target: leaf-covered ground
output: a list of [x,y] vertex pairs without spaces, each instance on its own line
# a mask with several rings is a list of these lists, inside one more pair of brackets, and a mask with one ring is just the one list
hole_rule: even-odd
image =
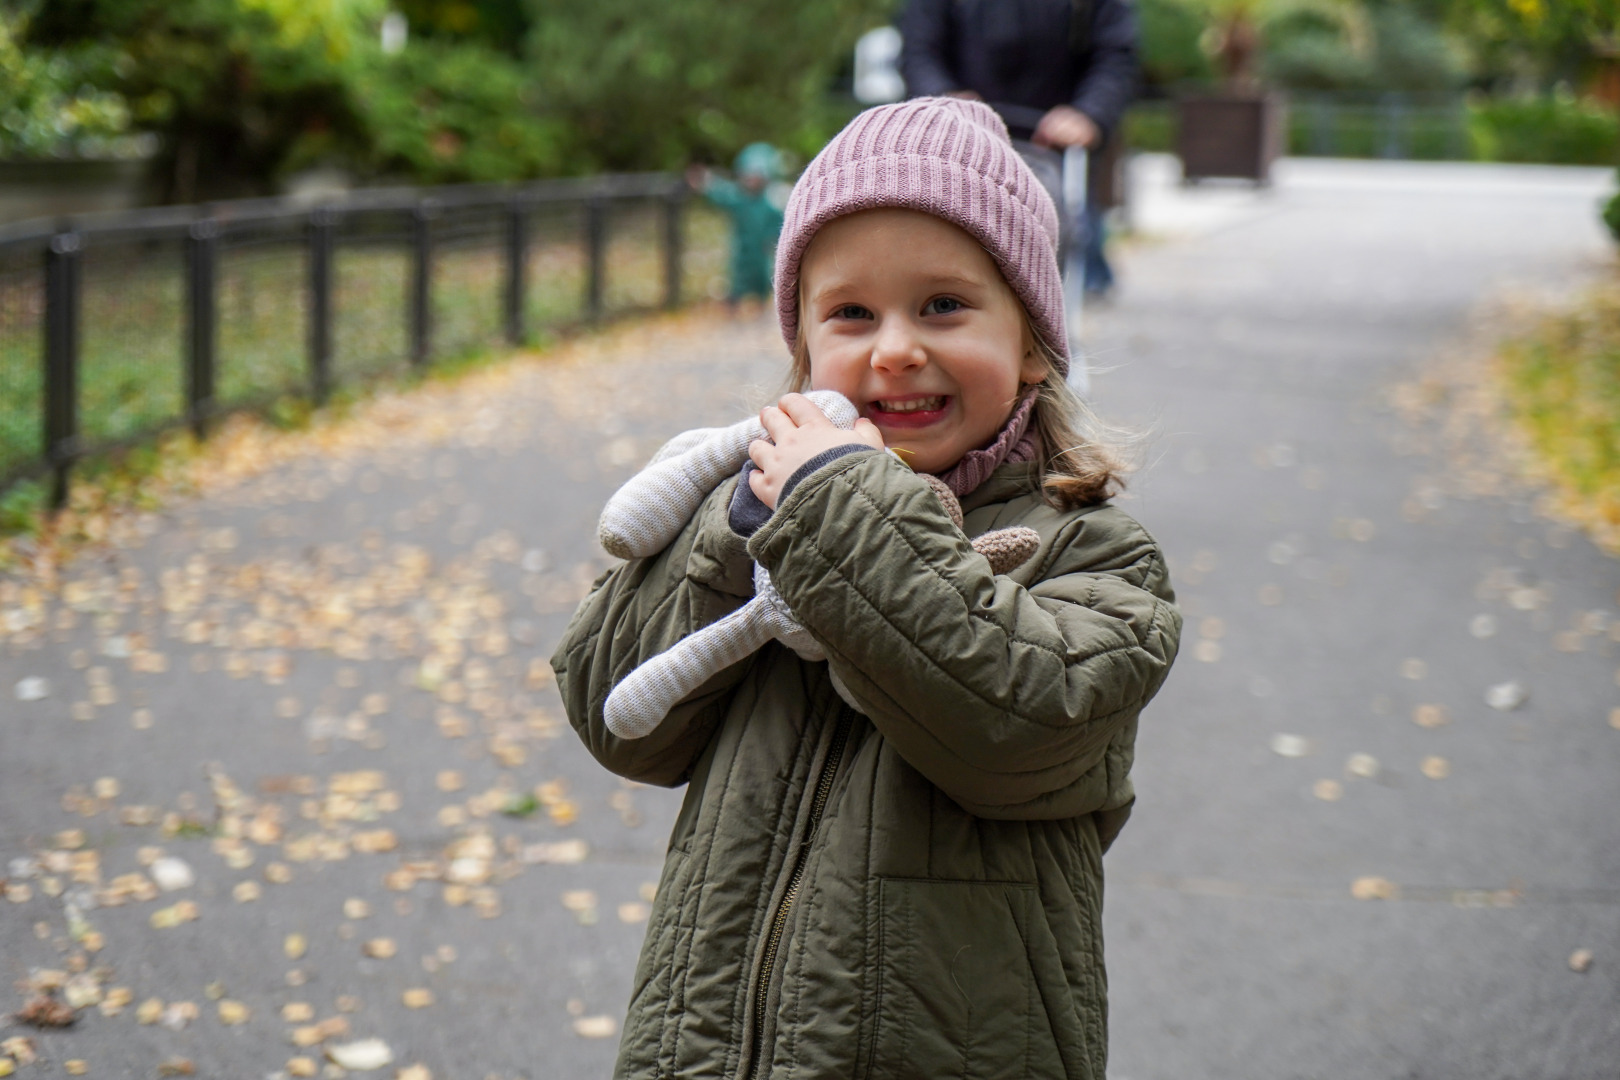
[[1508,409],[1524,430],[1543,473],[1553,484],[1560,509],[1583,524],[1605,548],[1620,554],[1620,286],[1610,274],[1571,309],[1542,318],[1536,327],[1504,346],[1500,364]]
[[[784,349],[769,323],[694,312],[357,405],[347,419],[290,434],[237,426],[189,460],[158,509],[81,508],[73,546],[30,541],[0,581],[0,965],[20,1019],[0,1029],[0,1058],[19,1074],[590,1078],[607,1075],[678,794],[624,785],[598,768],[566,727],[544,662],[580,594],[606,564],[593,531],[603,498],[673,431],[738,417],[780,383]],[[1620,1054],[1620,850],[1613,842],[1613,795],[1620,772],[1620,567],[1558,519],[1479,438],[1485,407],[1462,394],[1479,370],[1429,371],[1483,298],[1526,285],[1566,291],[1608,266],[1609,245],[1591,211],[1608,173],[1288,161],[1270,192],[1138,186],[1142,221],[1180,222],[1181,234],[1125,253],[1120,300],[1088,323],[1103,414],[1155,430],[1147,467],[1123,502],[1164,544],[1188,626],[1178,668],[1139,726],[1135,814],[1105,862],[1113,1080],[1608,1076]]]
[[97,1076],[147,1076],[194,1066],[202,1075],[328,1075],[380,1056],[442,1076],[589,1075],[610,1062],[633,957],[656,885],[672,797],[612,779],[584,756],[561,714],[545,658],[578,600],[606,564],[591,527],[602,496],[675,430],[731,418],[761,396],[782,348],[770,325],[707,311],[653,320],[458,378],[374,398],[300,433],[240,421],[173,469],[162,509],[103,503],[81,513],[71,546],[24,541],[24,558],[0,583],[0,670],[5,673],[0,952],[32,1020],[8,1032],[0,1070],[35,1055],[52,1072],[80,1060]]

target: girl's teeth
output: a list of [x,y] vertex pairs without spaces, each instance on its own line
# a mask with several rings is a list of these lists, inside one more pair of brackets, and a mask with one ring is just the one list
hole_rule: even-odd
[[935,410],[943,407],[944,397],[935,397],[892,402],[886,401],[880,402],[882,410],[887,412],[904,413],[918,411]]

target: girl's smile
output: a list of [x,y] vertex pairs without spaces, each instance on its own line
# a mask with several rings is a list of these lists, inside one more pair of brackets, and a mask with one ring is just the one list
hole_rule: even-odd
[[934,215],[899,208],[869,210],[840,217],[819,229],[801,263],[802,318],[813,388],[841,391],[881,431],[886,445],[904,452],[908,463],[921,472],[943,472],[996,437],[1020,397],[1021,384],[1039,382],[1045,371],[1023,308],[985,248],[962,229]]
[[[917,395],[887,397],[870,402],[862,412],[881,429],[922,429],[934,424],[945,418],[952,399],[946,395]],[[885,438],[886,444],[891,444],[896,440]]]

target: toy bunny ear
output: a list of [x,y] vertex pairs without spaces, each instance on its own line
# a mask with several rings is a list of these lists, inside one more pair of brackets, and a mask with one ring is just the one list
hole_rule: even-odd
[[1039,533],[1026,526],[1015,526],[981,534],[970,542],[973,548],[990,562],[993,574],[1007,574],[1022,565],[1037,553],[1041,542]]
[[[756,416],[724,428],[700,429],[680,435],[666,444],[648,467],[631,479],[610,499],[599,520],[598,538],[604,549],[616,557],[627,559],[651,556],[668,546],[715,486],[741,468],[751,442],[767,436]],[[806,395],[838,428],[851,429],[858,414],[852,403],[834,391],[813,391]]]
[[938,499],[952,521],[959,529],[963,527],[964,517],[959,501],[946,483],[936,475],[924,473],[919,474],[930,489]]
[[[993,574],[1005,574],[1026,562],[1039,549],[1040,535],[1034,530],[1022,525],[984,533],[972,540],[970,545],[990,562]],[[959,500],[944,482],[932,474],[921,474],[924,481],[938,498],[953,523],[959,528],[963,528],[964,518]]]

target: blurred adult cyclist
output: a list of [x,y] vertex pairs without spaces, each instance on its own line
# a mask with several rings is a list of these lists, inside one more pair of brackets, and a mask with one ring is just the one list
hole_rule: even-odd
[[[1136,18],[1131,0],[909,0],[899,23],[904,42],[900,68],[911,96],[953,95],[983,100],[999,109],[1014,139],[1047,149],[1024,154],[1059,203],[1060,169],[1052,152],[1076,145],[1094,152],[1103,148],[1134,95],[1138,76]],[[1085,238],[1084,288],[1092,295],[1106,295],[1114,279],[1105,258],[1102,215],[1095,199],[1088,199],[1083,222],[1064,223],[1071,236],[1077,231]]]

